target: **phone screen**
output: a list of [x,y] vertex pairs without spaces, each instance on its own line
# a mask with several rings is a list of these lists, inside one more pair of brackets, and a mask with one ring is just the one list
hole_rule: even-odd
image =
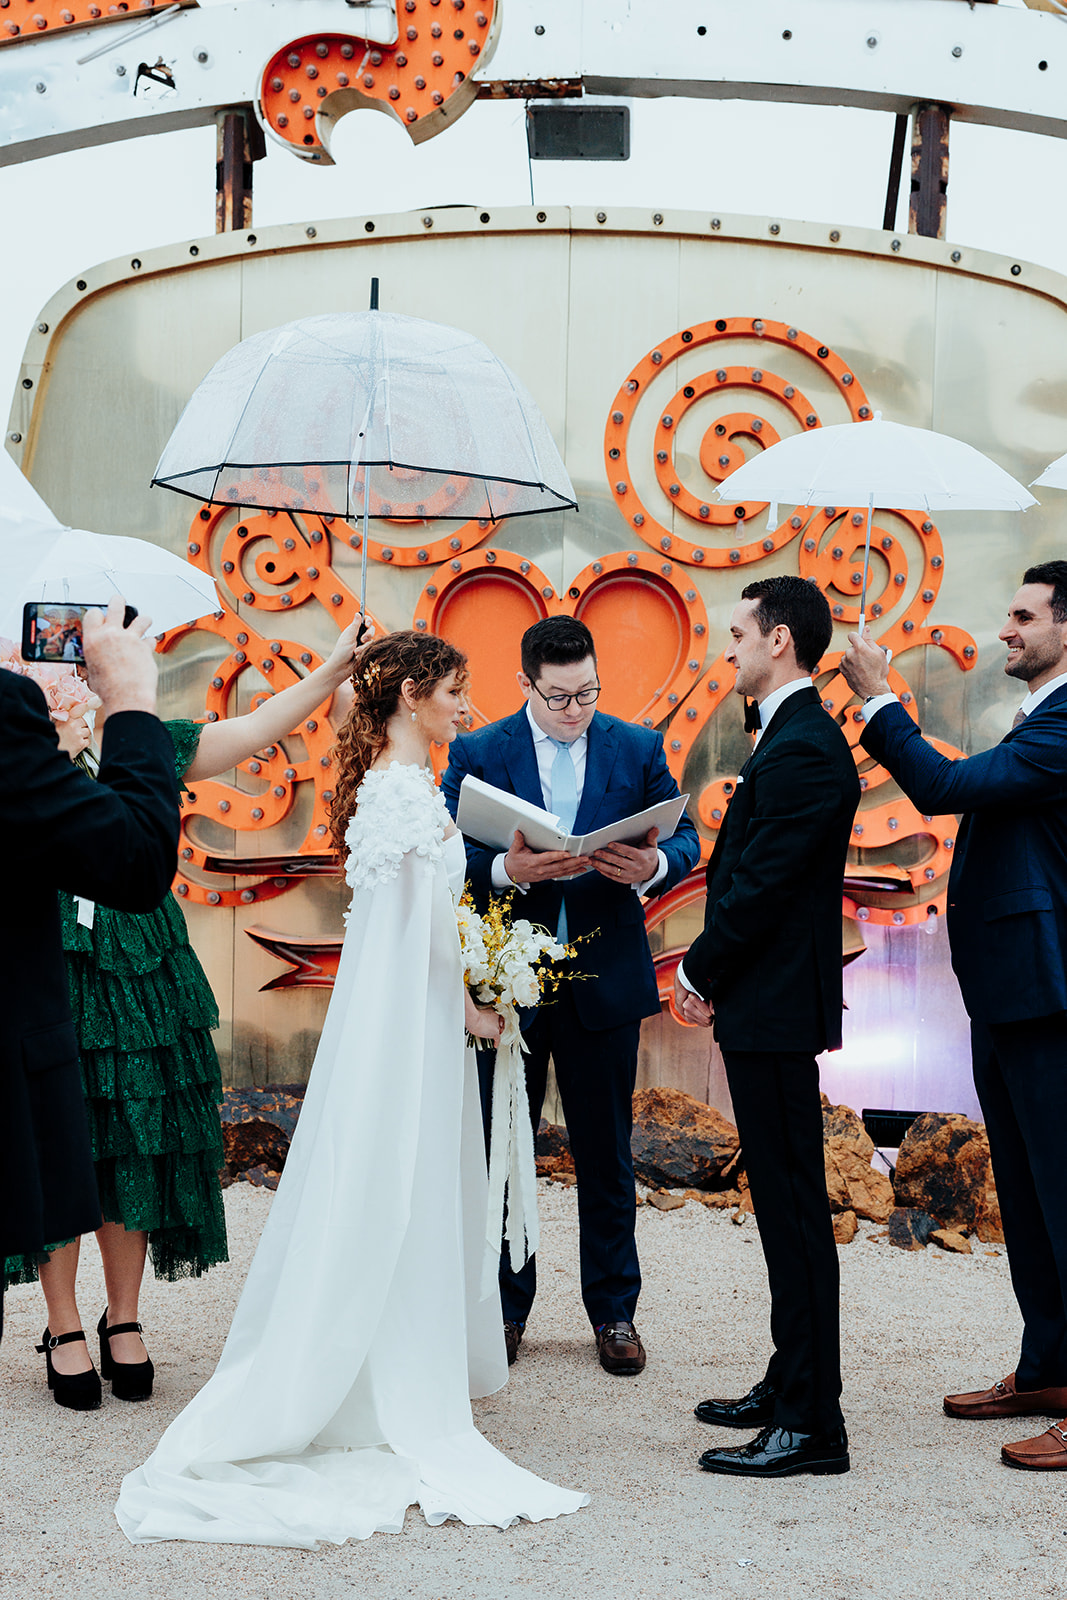
[[[91,609],[106,610],[106,605],[98,601],[85,603],[67,602],[30,602],[24,605],[21,651],[24,660],[54,663],[78,664],[84,662],[83,627],[85,614]],[[123,626],[128,626],[138,613],[134,606],[126,606]]]
[[24,660],[76,664],[84,661],[83,642],[83,617],[91,605],[68,602],[60,603],[31,602],[24,607],[22,653]]

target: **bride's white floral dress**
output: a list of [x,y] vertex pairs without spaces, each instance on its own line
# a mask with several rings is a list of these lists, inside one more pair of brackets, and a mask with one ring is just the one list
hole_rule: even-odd
[[492,1448],[473,1426],[470,1399],[499,1389],[508,1377],[498,1296],[479,1298],[486,1220],[486,1170],[473,1050],[465,1049],[462,970],[454,901],[465,876],[462,836],[445,837],[448,820],[442,798],[424,769],[397,764],[366,774],[349,828],[347,877],[353,893],[338,974],[293,1144],[218,1367],[206,1386],[170,1425],[149,1461],[124,1479],[116,1516],[132,1542],[174,1539],[303,1547],[401,1529],[407,1508],[416,1502],[432,1525],[449,1518],[501,1527],[576,1511],[589,1497],[535,1477]]

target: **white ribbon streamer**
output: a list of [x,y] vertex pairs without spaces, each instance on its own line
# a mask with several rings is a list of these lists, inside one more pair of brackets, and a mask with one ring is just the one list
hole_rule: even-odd
[[538,1248],[539,1239],[534,1142],[523,1064],[524,1046],[515,1004],[497,1000],[496,1007],[506,1023],[497,1048],[493,1082],[490,1136],[488,1219],[482,1277],[482,1298],[497,1290],[501,1244],[505,1241],[512,1270],[517,1273]]

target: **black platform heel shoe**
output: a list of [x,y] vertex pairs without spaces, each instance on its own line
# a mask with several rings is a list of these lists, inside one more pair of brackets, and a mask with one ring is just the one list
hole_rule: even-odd
[[154,1367],[150,1357],[139,1363],[117,1362],[112,1356],[109,1342],[111,1337],[125,1333],[142,1333],[142,1325],[138,1322],[129,1322],[107,1327],[107,1307],[98,1322],[98,1332],[100,1343],[100,1377],[112,1381],[112,1392],[116,1398],[131,1401],[145,1400],[151,1397],[154,1378]]
[[76,1410],[88,1410],[100,1407],[102,1393],[100,1376],[94,1367],[86,1372],[67,1374],[56,1371],[52,1361],[52,1351],[59,1346],[79,1341],[86,1342],[84,1332],[80,1330],[53,1337],[47,1327],[42,1336],[42,1343],[35,1347],[37,1352],[46,1354],[47,1383],[57,1404]]

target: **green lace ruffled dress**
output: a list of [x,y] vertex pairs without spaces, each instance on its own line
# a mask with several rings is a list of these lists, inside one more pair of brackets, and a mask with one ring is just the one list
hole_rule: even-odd
[[[192,948],[180,906],[171,894],[155,913],[133,914],[96,906],[92,929],[78,925],[74,898],[60,894],[62,928],[103,1219],[149,1233],[149,1251],[157,1278],[173,1280],[199,1274],[228,1255],[219,1173],[224,1161],[218,1106],[222,1098],[220,1068],[209,1030],[218,1025],[218,1012],[208,981]],[[201,729],[195,722],[167,722],[175,748],[176,770],[180,781],[195,756]],[[12,1258],[7,1262],[7,1282],[27,1282],[37,1277],[37,1256]]]

